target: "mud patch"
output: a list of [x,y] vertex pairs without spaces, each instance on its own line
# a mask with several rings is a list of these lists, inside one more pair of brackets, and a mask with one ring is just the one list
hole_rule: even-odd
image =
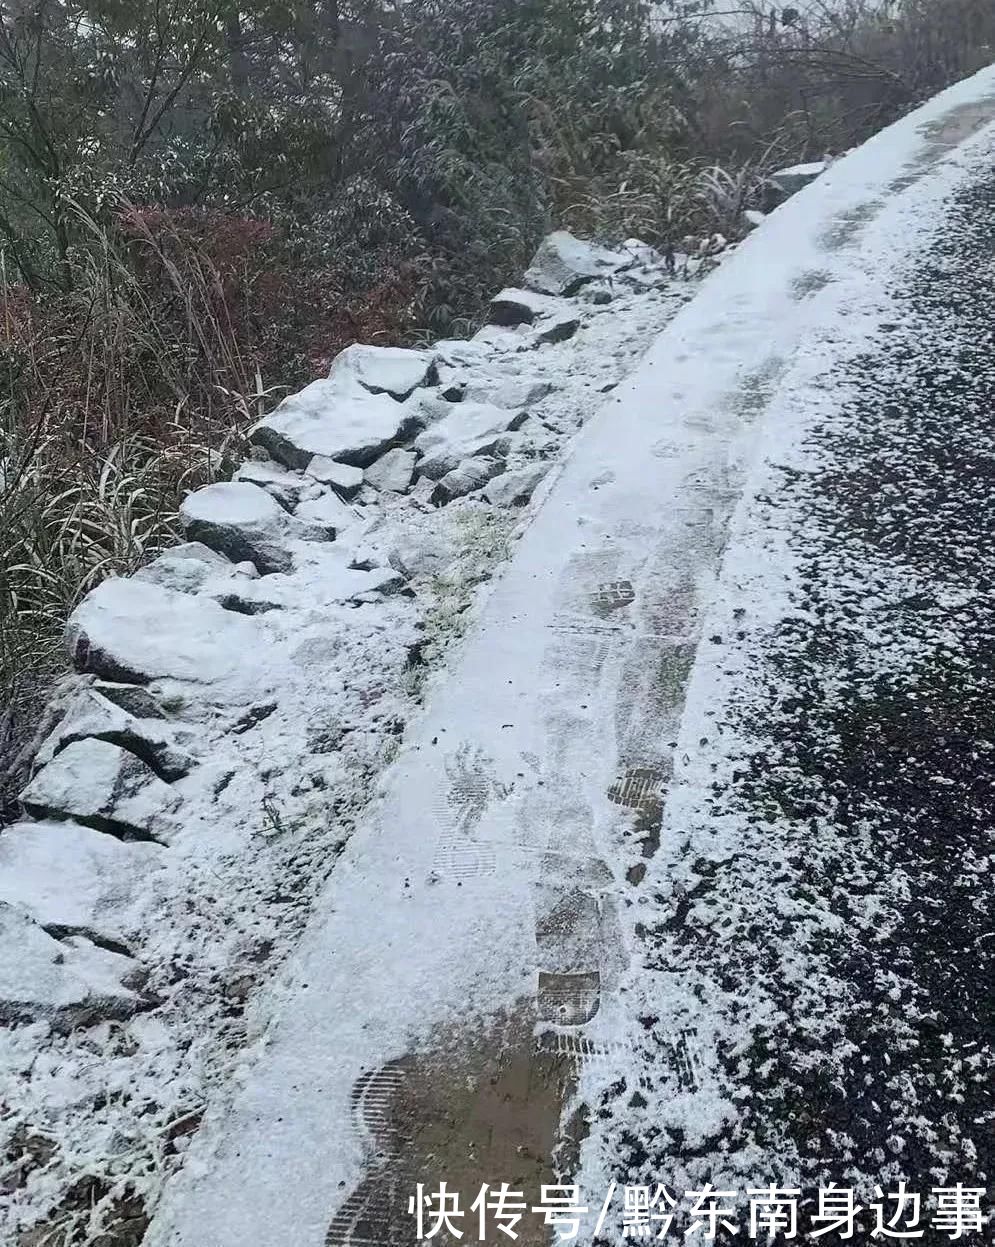
[[[426,1196],[437,1191],[442,1180],[463,1215],[450,1218],[457,1235],[443,1226],[432,1241],[449,1245],[469,1241],[496,1244],[512,1241],[488,1215],[481,1237],[479,1215],[471,1209],[484,1183],[495,1189],[505,1181],[527,1206],[513,1228],[522,1247],[548,1247],[553,1232],[531,1208],[539,1201],[541,1186],[566,1179],[562,1166],[577,1152],[578,1139],[561,1135],[561,1121],[574,1092],[576,1063],[566,1054],[540,1048],[534,1039],[535,1015],[532,1005],[524,1004],[513,1014],[497,1018],[483,1033],[468,1026],[435,1033],[429,1052],[411,1054],[386,1068],[397,1071],[376,1119],[376,1131],[396,1152],[379,1160],[371,1155],[368,1177],[345,1201],[330,1225],[325,1247],[413,1247],[418,1240],[416,1219],[408,1207],[420,1183]],[[425,1212],[423,1235],[436,1224],[430,1206]]]
[[671,714],[682,706],[687,683],[696,657],[697,646],[692,642],[664,646],[660,648],[653,675],[653,688],[654,700],[661,713]]

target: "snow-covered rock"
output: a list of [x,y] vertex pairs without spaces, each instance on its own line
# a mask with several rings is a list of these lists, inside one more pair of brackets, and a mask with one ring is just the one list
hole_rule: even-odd
[[526,460],[545,459],[553,455],[560,444],[562,438],[539,418],[530,417],[523,424],[518,434],[517,450],[525,456]]
[[181,543],[171,547],[166,552],[172,559],[184,559],[204,563],[210,565],[217,570],[226,568],[231,562],[224,555],[210,548],[202,542],[191,541]]
[[637,238],[628,238],[621,245],[620,250],[631,263],[646,266],[666,266],[666,257],[652,246]]
[[286,509],[293,509],[314,487],[316,482],[286,469],[274,461],[249,459],[234,472],[233,481],[253,484],[267,491]]
[[697,248],[697,257],[704,258],[717,255],[728,247],[728,239],[720,233],[716,232],[699,240]]
[[158,698],[145,687],[139,685],[96,679],[89,686],[102,698],[135,718],[163,720],[167,717]]
[[455,406],[448,416],[420,434],[415,441],[415,448],[422,457],[417,464],[418,474],[437,481],[458,467],[466,459],[490,455],[505,456],[511,443],[509,434],[520,426],[528,414],[521,410],[514,411],[487,403],[464,403]]
[[580,317],[574,312],[564,311],[542,320],[536,329],[530,341],[530,345],[537,346],[562,342],[567,340],[575,334],[579,328],[581,323]]
[[410,427],[416,431],[424,429],[446,417],[453,409],[454,403],[445,399],[436,389],[419,389],[405,401],[404,406],[409,418]]
[[386,393],[402,400],[418,387],[432,384],[434,360],[431,352],[411,349],[354,344],[341,351],[332,364],[328,378],[339,381],[356,382],[372,393]]
[[[234,563],[220,555],[216,563],[169,550],[156,557],[153,561],[133,574],[137,580],[153,583],[178,592],[196,593],[209,581],[216,579],[236,579],[255,578],[259,573],[252,561]],[[202,543],[187,543],[203,547]]]
[[483,486],[495,476],[504,470],[503,460],[492,458],[476,457],[468,459],[452,470],[446,473],[437,483],[431,494],[431,501],[436,505],[443,505],[457,498],[462,497]]
[[442,364],[439,369],[440,379],[439,394],[444,401],[455,403],[461,402],[465,398],[468,382],[467,371]]
[[487,378],[468,384],[465,393],[465,400],[490,403],[496,406],[512,409],[528,408],[540,402],[555,390],[555,386],[551,381],[525,376],[506,378]]
[[470,344],[478,348],[485,357],[497,359],[506,354],[520,350],[527,341],[529,326],[523,324],[511,327],[485,324],[470,338]]
[[387,560],[390,566],[409,579],[439,573],[453,556],[450,544],[438,531],[422,529],[415,531],[408,529],[398,533],[387,554]]
[[480,367],[487,362],[491,354],[487,347],[475,335],[469,339],[445,339],[435,343],[433,349],[436,357],[437,367],[442,375],[443,365],[453,368]]
[[367,583],[365,588],[359,588],[350,595],[350,601],[357,602],[370,602],[394,595],[406,589],[407,577],[395,569],[388,567],[374,569],[365,573],[359,573],[366,577]]
[[[602,307],[612,303],[616,296],[614,289],[608,281],[599,279],[586,284],[578,293],[576,299],[579,303]],[[626,269],[622,274],[623,279],[635,269]]]
[[[82,689],[70,704],[61,721],[40,746],[36,755],[36,764],[46,764],[65,748],[77,741],[93,738],[117,745],[141,759],[166,781],[172,782],[188,774],[196,764],[196,758],[177,737],[177,730],[163,723],[161,718],[142,719],[128,712],[102,696],[92,687]],[[179,733],[190,741],[194,735],[188,731]]]
[[496,506],[509,507],[521,506],[528,502],[533,492],[549,470],[549,464],[535,464],[504,472],[488,483],[483,493],[486,500]]
[[163,847],[147,842],[125,842],[104,833],[72,822],[43,821],[32,823],[23,822],[4,828],[0,836],[0,903],[15,906],[54,935],[81,934],[106,943],[127,944],[125,909],[148,873],[162,865]]
[[56,940],[22,911],[0,901],[0,1002],[0,1025],[45,1021],[57,1030],[68,1029],[101,1020],[126,1017],[135,1012],[142,1000],[127,984],[140,967],[131,958],[100,948],[81,936]]
[[332,540],[340,533],[358,523],[360,518],[356,511],[344,501],[335,492],[328,492],[317,498],[302,503],[295,512],[295,517],[322,530],[328,539]]
[[173,791],[143,761],[119,746],[102,740],[87,739],[71,743],[39,771],[21,795],[21,801],[28,813],[37,818],[74,818],[85,825],[128,839],[147,840],[156,838],[151,825],[175,803]]
[[66,634],[68,648],[77,669],[117,683],[144,684],[160,677],[211,683],[233,676],[242,669],[245,654],[259,651],[261,640],[256,624],[225,611],[214,602],[201,597],[173,592],[160,586],[131,579],[115,578],[104,581],[90,592],[69,618]]
[[537,318],[562,310],[559,301],[552,297],[529,290],[514,288],[506,288],[499,292],[490,302],[488,310],[488,322],[494,325],[512,327],[524,324],[531,325]]
[[530,289],[547,294],[568,296],[574,293],[587,281],[612,274],[627,262],[625,257],[591,243],[581,241],[568,232],[560,230],[550,234],[540,245],[523,279],[523,284]]
[[232,481],[208,485],[188,495],[180,507],[180,521],[189,537],[201,541],[224,554],[235,562],[251,560],[262,574],[289,570],[293,564],[293,555],[288,543],[295,539],[313,539],[320,535],[301,524],[296,524],[275,499],[263,489],[247,482]]
[[314,381],[298,393],[287,397],[272,413],[250,429],[250,440],[266,449],[274,458],[290,467],[305,468],[315,455],[357,467],[365,467],[390,448],[406,440],[419,426],[418,408],[398,402],[386,392],[374,393],[358,383],[339,377]]
[[[375,573],[383,570],[366,571],[350,568],[343,563],[327,563],[323,566],[317,565],[312,569],[313,575],[310,588],[310,605],[315,609],[354,601],[362,595],[377,590],[382,578]],[[289,578],[277,575],[247,586],[224,602],[226,609],[238,611],[246,615],[264,614],[270,611],[292,608],[299,604],[297,587]]]
[[344,499],[351,499],[363,485],[364,473],[362,469],[335,461],[323,456],[313,456],[304,470],[306,476],[321,484],[329,486]]
[[367,483],[381,491],[404,493],[410,485],[414,474],[416,454],[412,451],[396,448],[389,451],[367,469],[365,474]]
[[787,196],[793,195],[821,175],[827,167],[827,161],[817,161],[792,166],[775,171],[770,177],[770,181]]

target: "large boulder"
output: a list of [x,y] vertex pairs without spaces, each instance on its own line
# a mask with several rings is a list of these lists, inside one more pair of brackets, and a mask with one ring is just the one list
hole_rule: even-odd
[[156,840],[159,833],[154,828],[175,804],[175,796],[167,784],[141,760],[121,747],[102,740],[88,739],[71,743],[38,772],[21,795],[21,801],[28,814],[38,818],[73,818],[82,824],[127,840]]
[[405,398],[420,386],[432,384],[434,377],[434,362],[431,352],[410,349],[353,344],[341,352],[332,363],[329,375],[331,380],[356,382],[372,393],[387,393],[398,399]]
[[524,285],[532,290],[551,295],[568,296],[573,294],[589,281],[610,275],[629,262],[627,258],[601,247],[578,239],[568,232],[560,230],[550,234],[540,245],[523,279]]
[[141,969],[130,957],[98,947],[80,935],[58,941],[22,911],[0,901],[0,998],[0,1025],[45,1022],[57,1030],[66,1030],[104,1020],[129,1017],[142,1004],[140,996],[129,986]]
[[14,824],[0,831],[0,902],[20,909],[53,935],[80,934],[105,944],[126,945],[128,936],[125,912],[143,878],[162,865],[163,847],[145,842],[125,843],[105,833],[70,822],[43,822]]
[[420,434],[413,444],[421,457],[417,465],[419,475],[437,481],[468,459],[490,456],[501,457],[507,454],[511,442],[510,433],[521,426],[528,414],[524,411],[498,407],[491,404],[465,402],[455,406],[447,416]]
[[78,671],[92,673],[108,681],[132,685],[163,678],[213,683],[238,675],[246,654],[258,653],[262,642],[257,624],[223,610],[213,601],[127,578],[114,578],[104,581],[86,597],[69,618],[66,631],[67,646]]
[[289,543],[296,539],[312,539],[318,535],[303,525],[297,524],[270,494],[252,483],[233,481],[212,484],[190,493],[181,505],[180,520],[188,537],[200,541],[223,554],[234,562],[249,560],[264,574],[290,570],[294,563]]
[[405,440],[420,427],[416,408],[399,402],[385,392],[372,392],[352,379],[334,376],[310,384],[298,393],[287,397],[271,414],[253,426],[249,434],[251,442],[264,447],[273,458],[290,467],[304,469],[316,455],[357,467],[366,467],[387,450]]

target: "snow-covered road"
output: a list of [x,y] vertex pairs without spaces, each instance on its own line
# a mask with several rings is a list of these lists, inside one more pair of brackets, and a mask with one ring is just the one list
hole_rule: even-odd
[[[283,984],[271,1029],[244,1062],[235,1102],[206,1123],[149,1233],[154,1247],[312,1247],[416,1242],[408,1198],[445,1180],[460,1199],[465,1237],[477,1238],[472,1202],[483,1184],[508,1183],[536,1205],[542,1184],[577,1181],[591,1211],[580,1240],[622,1241],[622,1184],[665,1182],[677,1196],[706,1182],[737,1191],[774,1182],[808,1191],[830,1178],[870,1195],[874,1183],[983,1186],[992,1138],[991,991],[991,812],[958,829],[958,849],[896,845],[922,829],[937,790],[982,803],[992,717],[979,714],[954,763],[936,739],[902,800],[862,773],[872,762],[894,781],[944,713],[951,736],[966,732],[955,707],[985,692],[981,656],[972,668],[967,639],[981,609],[975,576],[991,571],[990,506],[965,523],[949,458],[991,490],[992,430],[975,413],[991,400],[995,381],[961,386],[950,410],[923,432],[914,396],[932,404],[979,365],[973,307],[994,289],[991,226],[971,249],[943,246],[991,215],[995,72],[985,70],[848,156],[766,222],[683,309],[647,357],[584,430],[455,663],[408,734],[365,825],[349,841]],[[987,975],[985,991],[956,982],[959,1021],[943,1016],[943,979],[902,922],[915,909],[931,929],[971,921],[977,962],[957,951],[959,973]],[[878,706],[897,702],[925,707],[910,740]],[[516,1230],[524,1244],[549,1241],[541,1212],[526,1212]],[[925,537],[937,529],[962,553],[943,562]],[[899,393],[927,356],[932,387]],[[916,496],[917,468],[941,481]],[[940,886],[961,870],[964,895]],[[601,1216],[613,1180],[620,1196]],[[945,796],[948,821],[963,807]],[[485,1241],[512,1241],[492,1226]]]

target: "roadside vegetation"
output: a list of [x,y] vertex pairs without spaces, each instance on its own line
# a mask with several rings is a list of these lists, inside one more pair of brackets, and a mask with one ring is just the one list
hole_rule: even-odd
[[103,576],[130,571],[173,537],[177,503],[187,489],[230,472],[249,421],[316,374],[349,342],[408,342],[467,331],[494,290],[520,273],[541,235],[554,225],[610,240],[635,235],[664,249],[718,232],[733,240],[745,229],[743,209],[765,207],[767,176],[780,165],[840,153],[995,55],[995,11],[988,0],[852,0],[781,7],[733,0],[703,7],[624,0],[13,0],[0,4],[0,777],[0,817],[14,790],[39,706],[61,666],[60,628],[76,601]]

